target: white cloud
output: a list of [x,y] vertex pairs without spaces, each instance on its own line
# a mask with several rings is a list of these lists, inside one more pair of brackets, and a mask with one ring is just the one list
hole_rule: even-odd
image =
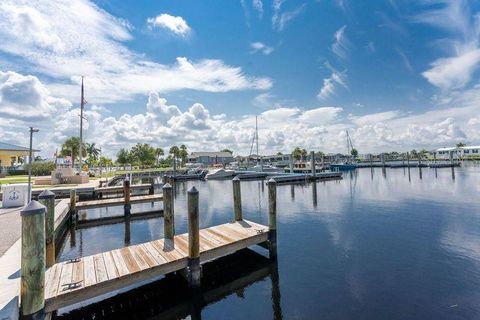
[[[471,81],[472,75],[478,67],[480,63],[480,48],[478,40],[480,33],[480,19],[478,14],[472,15],[468,1],[461,0],[453,1],[441,0],[437,0],[432,2],[438,5],[434,9],[429,9],[413,18],[413,22],[427,24],[442,29],[450,33],[453,38],[442,40],[443,46],[443,50],[447,49],[450,53],[449,56],[436,59],[431,64],[431,68],[421,74],[432,84],[440,88],[445,92],[449,90],[463,88]],[[426,2],[431,7],[432,1]]]
[[254,9],[258,12],[259,18],[260,19],[262,19],[263,15],[263,4],[262,0],[252,0],[252,4]]
[[331,48],[335,55],[337,55],[339,58],[344,59],[347,57],[347,52],[348,48],[350,45],[350,43],[348,39],[345,34],[345,31],[347,26],[345,25],[344,25],[334,33],[334,41]]
[[281,8],[285,0],[274,0],[272,6],[273,10],[272,21],[272,28],[282,32],[288,22],[294,19],[305,11],[306,7],[305,3],[290,11],[286,11],[281,14]]
[[346,71],[340,72],[335,69],[327,62],[325,65],[331,72],[330,77],[324,78],[322,87],[319,92],[317,96],[318,99],[322,100],[326,99],[332,95],[336,93],[337,84],[347,89],[348,87],[346,83],[346,77],[347,79]]
[[250,46],[252,50],[251,52],[253,53],[260,52],[265,55],[267,55],[271,54],[274,50],[274,48],[266,45],[264,43],[260,42],[254,42],[250,44]]
[[353,118],[352,122],[359,126],[373,125],[374,124],[388,120],[390,120],[399,116],[399,112],[397,111],[387,111],[385,112],[384,112],[369,114],[363,116],[355,117]]
[[184,37],[188,35],[191,31],[191,29],[183,18],[179,16],[174,16],[164,13],[152,18],[147,18],[147,22],[150,27],[155,27],[167,29],[177,35]]
[[412,65],[408,57],[400,48],[396,47],[395,48],[395,49],[397,53],[402,61],[405,67],[409,72],[414,73],[414,70]]
[[244,74],[241,68],[227,65],[223,61],[214,59],[189,60],[185,57],[178,57],[173,64],[162,64],[147,60],[140,54],[130,50],[122,43],[132,39],[128,23],[113,16],[86,0],[74,0],[66,2],[58,0],[47,1],[5,0],[0,5],[0,50],[37,74],[46,75],[50,80],[47,86],[52,93],[72,100],[77,98],[81,74],[86,76],[89,100],[98,103],[124,101],[130,100],[135,94],[147,94],[152,91],[163,93],[176,90],[189,89],[213,92],[225,92],[235,90],[260,90],[269,89],[272,84],[270,78],[248,76]]

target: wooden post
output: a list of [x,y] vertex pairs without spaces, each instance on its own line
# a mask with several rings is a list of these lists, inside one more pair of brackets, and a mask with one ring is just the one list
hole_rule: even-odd
[[453,151],[450,151],[449,155],[450,157],[450,163],[453,167],[454,162],[453,155]]
[[409,152],[406,153],[407,159],[407,167],[410,168],[410,157]]
[[70,210],[71,216],[76,215],[77,211],[76,206],[76,191],[75,189],[71,189],[70,192]]
[[315,159],[315,155],[314,151],[311,151],[311,173],[313,178],[317,177],[316,176]]
[[294,163],[293,156],[291,153],[289,157],[290,173],[293,173],[294,171]]
[[153,195],[154,193],[154,182],[152,178],[152,182],[149,188],[149,195]]
[[124,180],[123,186],[124,202],[124,214],[126,215],[130,215],[131,211],[130,194],[130,181],[128,180]]
[[269,250],[270,258],[276,258],[277,254],[277,234],[276,217],[276,213],[277,209],[276,202],[277,198],[276,193],[277,182],[272,178],[268,182],[268,190],[269,212]]
[[173,190],[172,186],[167,182],[162,188],[163,192],[164,216],[164,238],[172,240],[175,234],[174,217],[174,209],[173,194]]
[[54,235],[55,207],[55,194],[48,190],[44,190],[38,197],[40,203],[46,207],[45,220],[45,227],[46,249],[46,267],[48,268],[55,264],[55,239]]
[[370,155],[370,167],[373,168],[373,155]]
[[189,272],[188,277],[189,286],[193,288],[199,288],[200,286],[201,275],[200,260],[200,251],[199,218],[199,193],[197,189],[193,186],[188,192],[188,248],[189,250],[188,267]]
[[381,155],[382,165],[382,167],[385,168],[385,155],[383,152]]
[[44,310],[45,264],[45,206],[36,201],[32,201],[20,212],[22,223],[21,248],[21,286],[20,290],[21,298],[20,314],[21,318],[36,319],[44,319],[45,315]]
[[233,186],[233,195],[234,207],[235,221],[240,221],[242,220],[242,216],[241,195],[241,191],[240,180],[238,176],[237,176],[232,180]]

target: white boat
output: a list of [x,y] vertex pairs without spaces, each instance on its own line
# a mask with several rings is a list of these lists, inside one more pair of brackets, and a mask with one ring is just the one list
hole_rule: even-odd
[[255,166],[247,168],[247,171],[263,172],[272,173],[283,173],[286,171],[282,168],[279,168],[274,166],[268,165],[255,165]]
[[209,180],[218,179],[222,179],[232,177],[235,175],[235,171],[221,168],[222,169],[217,169],[209,170],[209,172],[205,177],[205,179],[211,179]]

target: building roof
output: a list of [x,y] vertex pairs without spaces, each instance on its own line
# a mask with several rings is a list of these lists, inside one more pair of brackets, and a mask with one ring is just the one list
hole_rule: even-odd
[[465,150],[480,149],[480,146],[463,146],[465,147],[461,147],[459,148]]
[[[0,142],[0,151],[29,151],[29,148],[11,144],[2,142]],[[32,149],[32,151],[37,152],[40,150]]]
[[228,152],[192,152],[190,156],[189,156],[190,158],[203,157],[234,157]]

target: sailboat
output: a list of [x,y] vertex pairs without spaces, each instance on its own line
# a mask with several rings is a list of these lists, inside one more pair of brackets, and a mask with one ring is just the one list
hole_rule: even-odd
[[347,139],[347,154],[350,155],[347,159],[340,163],[334,163],[329,166],[333,169],[337,169],[341,171],[353,170],[357,168],[357,164],[353,162],[353,156],[351,156],[351,152],[353,149],[353,144],[350,138],[348,131],[346,131]]
[[259,155],[259,151],[258,130],[258,121],[256,116],[255,127],[255,133],[253,138],[251,147],[250,151],[250,155],[251,157],[254,142],[256,142],[256,153],[257,163],[256,165],[247,167],[246,171],[257,172],[279,173],[283,173],[286,171],[282,168],[279,168],[274,166],[268,165],[263,164],[263,160]]

